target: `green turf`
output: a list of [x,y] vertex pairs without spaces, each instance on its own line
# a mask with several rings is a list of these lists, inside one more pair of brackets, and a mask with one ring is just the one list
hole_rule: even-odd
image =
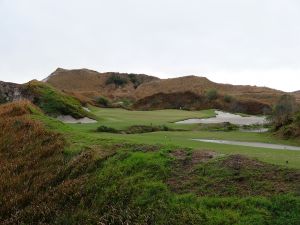
[[188,127],[186,128],[194,127],[194,125],[189,125],[181,126],[183,125],[174,124],[174,122],[186,119],[193,118],[207,118],[212,117],[216,115],[214,110],[191,111],[179,110],[166,110],[144,111],[132,111],[116,108],[118,109],[91,107],[91,111],[98,117],[98,121],[103,125],[110,126],[116,128],[123,128],[128,127],[132,125],[164,125],[162,124],[170,125],[173,127]]
[[[92,111],[98,119],[98,123],[92,124],[64,124],[53,119],[47,119],[47,124],[57,130],[67,134],[72,141],[72,144],[69,150],[70,153],[78,151],[84,146],[95,145],[100,145],[110,143],[122,143],[126,142],[144,144],[157,144],[178,147],[186,147],[194,149],[204,149],[213,150],[225,154],[242,154],[253,157],[265,162],[296,168],[300,168],[300,151],[276,150],[270,149],[218,144],[212,143],[206,143],[190,140],[194,138],[215,139],[270,143],[291,145],[300,146],[300,140],[282,140],[270,133],[248,133],[236,131],[226,132],[196,131],[197,125],[187,125],[175,124],[172,122],[189,118],[204,118],[214,116],[214,110],[195,111],[173,110],[141,111],[130,111],[122,109],[107,109],[92,107]],[[138,134],[122,134],[102,133],[96,132],[97,127],[103,125],[119,129],[124,129],[133,125],[166,125],[173,128],[184,129],[188,131],[176,131],[158,132]]]
[[[70,144],[65,151],[73,160],[75,155],[82,151],[88,152],[96,148],[95,153],[102,155],[102,151],[112,152],[107,159],[93,162],[88,157],[84,157],[86,164],[97,165],[89,174],[89,178],[85,184],[84,197],[72,212],[65,209],[55,218],[56,224],[97,224],[93,221],[106,221],[102,224],[183,224],[212,224],[299,224],[299,217],[300,201],[293,188],[280,189],[291,183],[298,183],[294,180],[298,170],[264,164],[260,168],[256,161],[240,164],[237,160],[234,165],[226,164],[227,154],[242,154],[260,159],[259,160],[279,165],[285,165],[285,161],[289,160],[288,167],[299,168],[300,152],[214,144],[192,141],[191,138],[210,138],[247,141],[255,141],[299,145],[297,140],[280,140],[271,134],[265,133],[243,133],[238,131],[224,132],[198,131],[196,125],[188,126],[171,123],[181,119],[196,117],[198,118],[212,116],[214,110],[194,112],[175,110],[150,111],[146,112],[134,111],[128,111],[121,109],[104,109],[92,108],[93,112],[98,118],[99,122],[95,124],[65,124],[55,119],[38,114],[32,116],[43,121],[48,127],[64,134]],[[122,129],[134,125],[152,125],[165,125],[188,130],[180,131],[156,132],[139,134],[118,134],[99,132],[95,130],[102,125]],[[194,166],[190,157],[193,153],[192,149],[209,149],[226,155],[220,155],[216,158]],[[186,158],[181,159],[171,154],[182,151],[186,152]],[[175,184],[169,184],[171,177],[183,187],[178,192]],[[240,170],[235,169],[235,165],[242,165]],[[243,186],[247,182],[246,188]]]

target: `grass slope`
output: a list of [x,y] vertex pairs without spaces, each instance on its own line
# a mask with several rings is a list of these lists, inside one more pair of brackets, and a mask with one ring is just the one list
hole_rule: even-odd
[[65,115],[70,115],[76,118],[81,118],[87,116],[92,116],[83,109],[79,101],[72,97],[56,89],[48,84],[41,82],[36,81],[32,81],[24,85],[24,91],[29,95],[33,95],[33,102],[37,105],[46,113],[52,116]]
[[[201,95],[207,91],[213,89],[218,90],[223,95],[230,95],[239,99],[251,99],[270,104],[275,102],[278,97],[284,93],[280,91],[263,87],[262,87],[221,84],[215,83],[204,77],[189,76],[167,79],[161,79],[154,77],[141,74],[104,73],[99,73],[88,69],[68,70],[59,68],[49,76],[47,82],[59,89],[71,92],[77,96],[81,95],[84,98],[91,100],[97,97],[103,96],[114,99],[126,98],[135,99],[140,99],[160,93],[182,93],[188,91]],[[117,76],[128,81],[124,86],[107,85],[106,82],[112,76]]]

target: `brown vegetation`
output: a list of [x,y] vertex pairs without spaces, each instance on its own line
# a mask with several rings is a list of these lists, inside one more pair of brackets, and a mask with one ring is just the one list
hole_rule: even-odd
[[[212,107],[223,109],[230,107],[235,107],[238,112],[244,112],[252,114],[262,113],[265,107],[269,109],[284,92],[264,87],[236,85],[222,84],[215,83],[204,77],[190,76],[168,79],[161,79],[154,77],[145,75],[137,74],[109,73],[100,73],[86,69],[74,70],[58,69],[47,78],[47,82],[61,90],[74,96],[84,103],[89,103],[96,104],[95,99],[101,97],[105,97],[113,101],[128,99],[133,102],[139,102],[134,105],[138,108],[153,109],[150,107],[159,108],[177,108],[182,107],[190,109],[194,108],[198,109],[210,107],[208,103],[194,104],[195,100],[201,96],[205,96],[209,91],[214,90],[218,92],[218,94],[224,98],[222,102],[212,104]],[[166,97],[169,102],[157,106],[151,102],[146,102],[159,98],[163,101],[162,97]],[[229,103],[233,98],[238,105],[229,104],[225,107],[225,103]],[[177,96],[170,101],[170,94]],[[186,96],[180,97],[179,95],[184,92]],[[298,95],[295,91],[294,95]]]
[[[106,97],[110,99],[130,98],[134,98],[134,93],[136,88],[140,85],[146,82],[149,82],[158,78],[141,74],[137,74],[115,73],[111,72],[103,73],[99,73],[95,71],[85,69],[73,70],[67,70],[59,68],[47,78],[47,82],[51,84],[55,87],[66,92],[74,95],[77,97],[79,96],[81,100],[87,102],[94,101],[97,97],[101,96]],[[127,82],[122,85],[117,85],[108,81],[114,77],[119,77]]]
[[[113,99],[124,98],[141,99],[159,93],[182,93],[190,91],[198,95],[203,95],[207,90],[214,89],[223,95],[227,94],[236,98],[256,100],[267,104],[270,104],[274,102],[277,96],[281,95],[284,92],[264,87],[248,86],[221,84],[215,83],[203,77],[190,76],[168,79],[161,79],[154,77],[145,75],[137,74],[107,73],[98,73],[98,72],[85,69],[77,70],[67,70],[59,68],[47,78],[47,82],[58,88],[67,92],[83,96],[89,99],[100,96],[107,97]],[[123,85],[119,85],[107,84],[108,79],[113,76],[116,76],[126,80],[128,82]]]
[[28,101],[23,101],[2,105],[0,108],[0,200],[0,224],[53,224],[53,220],[61,215],[69,213],[76,209],[86,193],[84,187],[89,173],[95,169],[99,159],[106,156],[101,155],[95,150],[88,150],[70,160],[69,161],[63,153],[66,143],[62,135],[46,130],[42,123],[32,120],[30,114],[40,111]]
[[180,109],[197,110],[210,109],[214,108],[232,112],[238,112],[252,114],[262,114],[271,112],[271,107],[267,104],[254,100],[238,100],[231,97],[230,101],[226,99],[226,96],[219,95],[212,99],[209,98],[205,95],[198,95],[192,92],[182,92],[184,93],[176,92],[167,94],[163,93],[158,93],[139,100],[133,105],[134,109],[146,110],[161,109]]

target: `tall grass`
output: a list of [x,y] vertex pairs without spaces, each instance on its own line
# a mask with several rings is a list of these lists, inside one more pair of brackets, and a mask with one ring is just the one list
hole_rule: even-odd
[[[41,111],[29,102],[23,101],[4,105],[0,107],[0,202],[0,224],[31,224],[52,223],[53,219],[57,215],[73,209],[78,205],[84,193],[84,184],[87,178],[87,169],[93,166],[93,153],[88,151],[83,154],[78,156],[71,161],[67,160],[63,152],[66,142],[62,135],[45,129],[44,125],[30,118],[30,114],[35,113],[41,113]],[[85,161],[81,159],[90,159]]]

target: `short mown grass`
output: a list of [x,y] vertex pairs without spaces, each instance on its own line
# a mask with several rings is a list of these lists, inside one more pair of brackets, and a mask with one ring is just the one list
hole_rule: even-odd
[[[122,143],[127,142],[141,144],[157,144],[169,146],[186,147],[194,149],[204,149],[213,150],[225,154],[241,154],[259,159],[266,162],[293,168],[300,168],[300,151],[276,150],[270,149],[218,144],[193,141],[192,139],[214,139],[240,141],[269,143],[291,145],[300,146],[300,140],[294,139],[287,140],[281,139],[271,133],[253,133],[241,132],[237,130],[223,132],[222,129],[212,130],[200,128],[197,124],[192,125],[176,124],[172,122],[190,118],[198,118],[214,116],[214,110],[195,111],[173,110],[139,111],[132,111],[121,109],[102,109],[95,107],[91,107],[92,111],[98,119],[98,123],[92,124],[76,124],[68,125],[60,123],[58,125],[56,121],[46,121],[47,124],[55,124],[51,126],[59,131],[66,132],[73,141],[70,151],[79,151],[79,146],[98,145],[105,143]],[[133,125],[158,126],[166,126],[173,131],[162,131],[146,133],[124,134],[117,132],[116,133],[94,132],[98,127],[103,126],[118,130],[126,130]]]

